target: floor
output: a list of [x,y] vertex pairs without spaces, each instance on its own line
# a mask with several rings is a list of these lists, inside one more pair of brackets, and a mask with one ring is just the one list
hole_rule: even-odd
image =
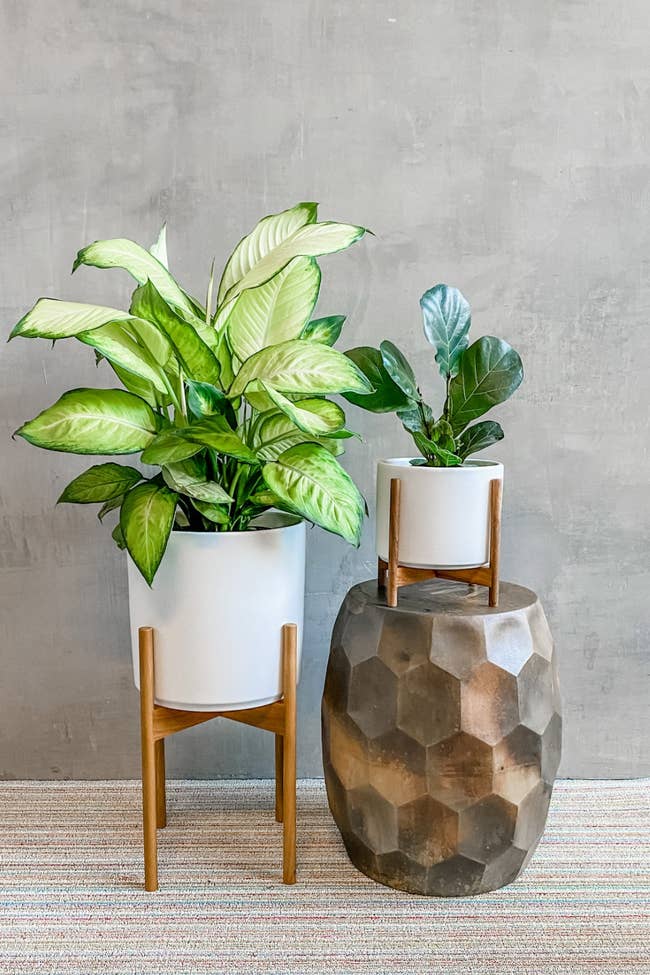
[[152,895],[143,892],[139,784],[130,782],[0,783],[0,973],[58,975],[199,973],[385,975],[420,972],[429,975],[547,975],[650,973],[650,780],[557,783],[545,836],[524,877],[506,889],[476,898],[446,900],[405,895],[373,883],[351,867],[329,814],[322,782],[309,780],[299,784],[299,884],[289,888],[280,884],[281,828],[274,822],[271,782],[173,782],[168,788],[169,824],[160,837],[160,891]]

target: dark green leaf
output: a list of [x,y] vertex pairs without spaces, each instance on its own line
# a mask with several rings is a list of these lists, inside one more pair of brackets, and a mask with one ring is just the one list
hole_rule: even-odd
[[178,495],[166,487],[149,481],[135,487],[127,494],[122,505],[120,515],[120,526],[125,543],[131,557],[148,584],[151,584],[165,551],[172,528]]
[[484,336],[472,344],[462,355],[459,372],[450,382],[448,406],[450,422],[457,436],[470,422],[485,413],[494,406],[508,399],[519,386],[523,378],[523,367],[519,355],[506,341],[490,336]]
[[429,461],[435,462],[435,466],[441,466],[445,467],[460,466],[462,462],[461,458],[451,451],[440,446],[435,442],[415,431],[412,435],[417,447],[425,458]]
[[367,394],[349,393],[343,393],[346,400],[366,410],[377,413],[392,412],[409,406],[411,401],[393,381],[383,365],[382,357],[379,350],[371,347],[359,347],[349,350],[345,353],[365,376],[375,391]]
[[218,504],[229,503],[234,499],[215,481],[208,480],[205,470],[205,466],[193,458],[185,461],[166,465],[162,471],[165,482],[173,490],[181,494],[185,494],[192,498]]
[[199,499],[192,499],[192,504],[207,520],[217,524],[227,525],[229,521],[229,515],[227,510],[224,506],[198,500]]
[[229,426],[223,417],[213,416],[183,428],[182,435],[187,440],[251,464],[259,463],[255,454]]
[[112,511],[121,507],[125,495],[120,495],[104,503],[98,512],[98,518],[102,523],[105,516]]
[[424,403],[420,403],[419,405],[411,406],[405,409],[398,410],[396,415],[402,423],[406,430],[412,433],[417,431],[427,436],[434,425],[434,419],[431,407]]
[[398,348],[392,342],[385,340],[380,345],[380,350],[384,367],[393,381],[402,391],[410,401],[417,401],[420,397],[414,373],[408,361]]
[[498,422],[486,420],[465,429],[457,439],[457,451],[463,460],[470,455],[482,450],[503,439],[505,433]]
[[117,546],[120,550],[124,550],[126,548],[126,544],[120,523],[118,523],[114,528],[111,535]]
[[134,468],[117,464],[113,462],[109,462],[92,466],[69,483],[60,496],[57,503],[99,503],[121,497],[128,489],[142,479],[142,474]]
[[425,337],[436,350],[435,358],[439,365],[440,372],[444,377],[456,375],[458,369],[459,360],[468,343],[468,334],[471,322],[470,305],[459,290],[443,284],[438,284],[424,293],[420,301],[422,311]]

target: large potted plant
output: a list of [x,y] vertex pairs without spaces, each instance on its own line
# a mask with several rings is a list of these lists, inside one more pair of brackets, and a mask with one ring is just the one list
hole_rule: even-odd
[[167,706],[198,710],[237,709],[268,703],[281,695],[280,631],[284,622],[302,623],[306,519],[358,545],[364,512],[364,499],[337,459],[348,436],[343,409],[326,396],[339,393],[368,393],[372,384],[350,358],[332,348],[345,321],[341,315],[311,320],[322,277],[315,257],[347,248],[365,233],[362,227],[318,221],[316,204],[303,202],[286,211],[264,218],[236,247],[225,267],[213,302],[213,268],[204,305],[183,290],[168,270],[164,229],[150,251],[127,239],[99,240],[80,251],[73,266],[126,269],[138,283],[128,310],[41,298],[13,329],[10,337],[73,338],[93,348],[98,362],[109,364],[123,388],[73,389],[16,432],[28,442],[45,449],[92,455],[138,455],[143,468],[109,461],[92,466],[67,485],[58,501],[100,504],[99,518],[117,512],[114,541],[127,551],[134,671],[138,687],[137,628],[147,624],[156,630],[156,699]]
[[395,412],[414,441],[421,456],[393,458],[378,461],[376,530],[377,554],[383,561],[388,559],[390,480],[397,477],[401,482],[399,562],[412,567],[447,569],[468,568],[487,563],[489,555],[489,512],[490,480],[503,478],[503,465],[497,461],[469,459],[475,454],[504,438],[500,424],[490,419],[473,422],[513,394],[523,380],[523,367],[518,353],[504,340],[485,335],[469,346],[470,306],[459,290],[440,283],[425,292],[420,301],[425,337],[435,350],[435,358],[445,385],[444,403],[438,418],[423,398],[413,370],[402,352],[390,341],[383,341],[378,349],[363,346],[346,352],[375,388],[372,393],[345,392],[348,400],[374,412]]

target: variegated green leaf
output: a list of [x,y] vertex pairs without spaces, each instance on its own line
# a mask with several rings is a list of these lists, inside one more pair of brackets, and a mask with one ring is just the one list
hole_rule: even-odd
[[330,346],[334,345],[340,336],[345,319],[345,316],[339,315],[334,315],[310,321],[305,325],[301,334],[300,338],[304,340],[315,342]]
[[81,332],[92,330],[111,322],[128,320],[132,314],[114,308],[47,298],[40,298],[29,312],[19,321],[10,334],[9,339],[19,336],[28,337],[38,337],[55,340],[74,336]]
[[263,476],[268,486],[281,501],[299,514],[318,525],[341,536],[353,544],[359,545],[365,507],[364,500],[349,475],[326,449],[314,443],[304,443],[286,450],[275,462],[268,462],[263,469]]
[[160,392],[165,394],[168,390],[161,368],[145,348],[138,343],[120,322],[112,322],[88,332],[80,332],[76,337],[82,342],[94,348],[112,363],[149,382]]
[[313,258],[297,257],[280,272],[259,287],[245,291],[236,302],[227,323],[228,339],[233,352],[243,362],[259,350],[299,336],[315,305],[319,293],[321,274],[316,262]]
[[168,338],[175,350],[181,366],[188,377],[195,380],[212,383],[216,382],[220,372],[219,365],[212,351],[202,340],[193,326],[179,316],[171,306],[159,293],[150,280],[134,292],[131,304],[131,313],[137,317],[143,318],[156,324]]
[[165,465],[162,470],[164,479],[171,489],[181,494],[185,494],[192,498],[212,503],[228,503],[233,500],[230,496],[217,482],[208,480],[203,465],[192,458],[182,462]]
[[209,521],[217,524],[226,525],[229,521],[229,515],[225,506],[198,500],[193,498],[192,503],[193,507]]
[[362,393],[373,391],[370,383],[349,358],[328,346],[298,340],[289,341],[261,350],[246,361],[235,378],[229,392],[231,398],[241,395],[249,382],[259,379],[285,393],[305,393],[311,395],[322,395],[349,391]]
[[166,235],[166,223],[163,223],[157,239],[149,248],[149,252],[155,259],[159,261],[165,269],[169,270]]
[[142,479],[142,474],[134,468],[117,464],[113,462],[109,462],[93,466],[78,476],[68,484],[60,496],[57,503],[76,503],[83,504],[108,502],[120,497]]
[[241,240],[233,252],[224,270],[218,291],[217,304],[221,306],[226,294],[258,263],[285,240],[302,227],[315,221],[317,214],[317,203],[300,203],[292,208],[277,214],[270,215],[260,220],[253,230]]
[[341,429],[345,423],[345,415],[342,409],[336,404],[325,399],[313,398],[291,401],[269,385],[262,383],[263,388],[277,408],[287,415],[298,428],[308,434],[318,436],[325,436]]
[[127,271],[142,286],[149,280],[163,299],[184,313],[195,316],[195,307],[174,279],[165,266],[148,251],[136,243],[127,239],[119,238],[110,240],[96,241],[79,251],[73,265],[73,271],[83,264],[100,268],[109,268],[118,267]]
[[241,461],[252,464],[258,463],[256,455],[229,426],[222,416],[210,416],[201,421],[182,428],[182,434],[185,439],[209,448],[223,454],[234,457]]
[[199,453],[203,447],[199,444],[189,441],[184,437],[184,428],[174,428],[161,431],[143,452],[141,458],[143,463],[154,465],[162,465],[185,460]]
[[120,528],[127,550],[139,570],[149,585],[151,584],[165,551],[172,528],[177,501],[177,495],[166,487],[156,483],[146,482],[130,490],[125,498],[120,511]]
[[116,389],[93,389],[81,388],[64,393],[59,400],[32,420],[24,424],[16,433],[34,445],[47,449],[82,454],[96,454],[111,455],[135,453],[145,448],[158,432],[160,421],[147,403],[131,393]]
[[246,289],[255,288],[267,281],[284,268],[290,261],[299,256],[316,257],[344,250],[366,233],[364,228],[335,222],[323,222],[305,225],[296,231],[250,268],[224,295],[224,302],[233,300]]

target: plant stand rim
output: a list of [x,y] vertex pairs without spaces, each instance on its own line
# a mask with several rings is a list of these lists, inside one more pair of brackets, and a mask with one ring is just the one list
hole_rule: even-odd
[[267,705],[240,710],[218,711],[195,711],[169,708],[155,704],[154,673],[155,640],[153,627],[139,627],[140,701],[145,891],[158,890],[157,829],[166,826],[165,758],[164,739],[173,734],[217,717],[221,717],[247,724],[273,733],[275,737],[275,819],[283,824],[283,884],[296,883],[296,694],[297,672],[297,626],[294,622],[282,625],[282,698]]

